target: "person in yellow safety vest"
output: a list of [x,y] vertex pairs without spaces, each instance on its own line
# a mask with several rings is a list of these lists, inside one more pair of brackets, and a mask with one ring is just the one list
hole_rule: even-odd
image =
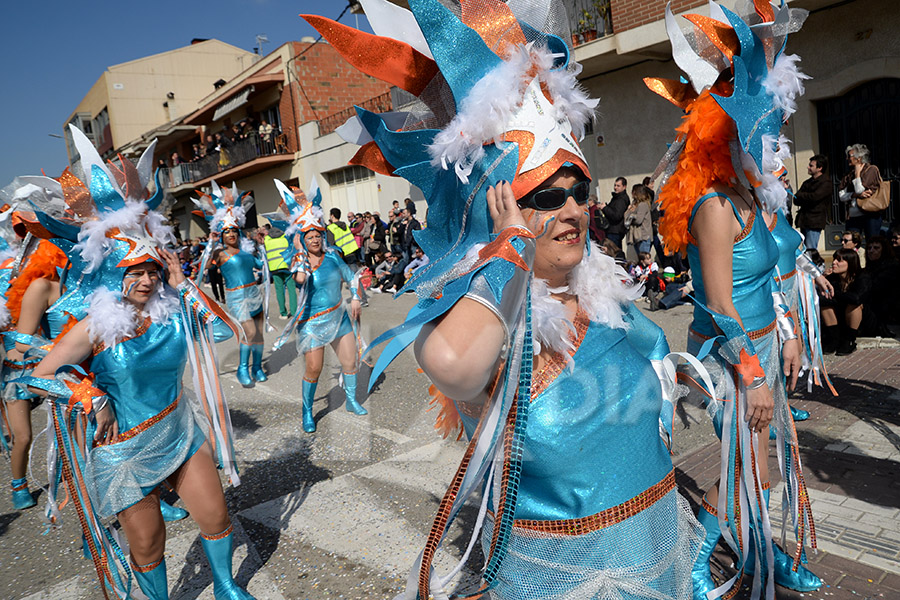
[[347,226],[341,219],[341,210],[333,207],[330,211],[329,224],[326,228],[328,245],[336,247],[341,250],[344,261],[349,265],[356,265],[359,259],[358,254],[359,247],[354,238],[353,234]]
[[[267,233],[264,239],[264,243],[269,271],[275,286],[275,293],[281,317],[286,318],[292,317],[297,312],[297,300],[296,285],[293,280],[288,264],[283,257],[283,252],[289,248],[289,242],[281,229],[265,225]],[[287,289],[289,308],[285,307],[284,289]]]

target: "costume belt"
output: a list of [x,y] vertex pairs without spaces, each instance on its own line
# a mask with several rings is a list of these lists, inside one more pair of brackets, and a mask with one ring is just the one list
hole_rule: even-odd
[[226,286],[225,290],[229,292],[234,291],[245,288],[257,285],[256,281],[249,283],[232,288],[227,288]]
[[181,398],[181,391],[175,401],[166,407],[159,413],[153,416],[133,427],[125,431],[118,434],[114,442],[106,443],[96,443],[95,446],[105,445],[106,446],[113,445],[125,441],[134,437],[156,424],[175,410]]
[[[775,330],[776,321],[772,321],[770,324],[763,328],[747,332],[748,337],[752,340],[760,339]],[[691,328],[688,333],[689,336],[694,338],[697,341],[703,342],[710,339],[714,336],[711,336],[703,334]]]
[[640,513],[654,504],[676,488],[674,469],[659,482],[631,499],[592,515],[575,519],[555,520],[514,520],[514,527],[527,530],[559,535],[582,535],[618,524]]

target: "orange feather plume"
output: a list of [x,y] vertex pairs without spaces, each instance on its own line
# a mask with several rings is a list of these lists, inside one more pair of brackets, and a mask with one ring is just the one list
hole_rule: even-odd
[[[711,95],[710,90],[706,90],[690,104],[680,126],[676,129],[679,139],[685,142],[676,170],[659,193],[663,216],[660,221],[659,231],[664,238],[666,252],[685,252],[690,238],[688,225],[695,202],[715,184],[729,185],[736,177],[732,163],[730,143],[736,136],[735,126],[732,120]],[[731,93],[730,84],[720,84],[712,90],[721,95]]]
[[434,385],[430,385],[429,393],[432,397],[430,404],[429,411],[439,406],[439,412],[435,421],[435,428],[444,439],[448,438],[456,433],[456,441],[461,440],[464,432],[460,415],[455,404],[451,399],[440,393]]
[[7,307],[10,313],[13,324],[17,323],[20,315],[22,299],[30,283],[41,278],[59,281],[59,275],[57,269],[65,266],[67,262],[67,257],[58,247],[46,240],[41,240],[37,248],[28,259],[25,266],[11,284],[7,294]]

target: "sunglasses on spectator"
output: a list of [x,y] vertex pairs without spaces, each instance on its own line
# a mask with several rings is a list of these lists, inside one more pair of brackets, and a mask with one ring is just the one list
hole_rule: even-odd
[[844,238],[840,241],[843,243],[852,243],[854,239],[850,238]]
[[578,205],[586,205],[590,190],[590,181],[580,181],[570,188],[553,187],[539,190],[524,197],[518,201],[519,208],[530,208],[541,211],[546,211],[560,209],[566,204],[568,198],[571,196]]

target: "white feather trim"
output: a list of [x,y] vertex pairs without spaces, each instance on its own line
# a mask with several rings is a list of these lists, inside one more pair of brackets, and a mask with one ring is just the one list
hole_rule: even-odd
[[6,305],[5,299],[0,299],[0,329],[5,329],[9,324],[11,320],[11,315]]
[[536,48],[533,43],[517,46],[508,58],[479,80],[460,103],[460,109],[448,125],[434,137],[434,141],[428,148],[432,164],[446,169],[454,162],[457,176],[465,183],[475,164],[485,156],[484,144],[492,142],[500,146],[507,126],[516,110],[521,106],[525,92],[531,80],[528,76],[529,69],[536,68],[538,80],[547,84],[552,97],[554,114],[545,116],[549,119],[569,119],[575,133],[580,140],[583,136],[584,126],[593,116],[598,100],[592,100],[576,82],[577,71],[553,70],[554,55],[545,48]]
[[217,209],[211,221],[210,228],[212,231],[221,232],[224,227],[232,227],[243,228],[246,222],[246,214],[243,206],[227,206],[229,207]]
[[[606,325],[612,328],[627,329],[629,325],[624,321],[625,306],[639,298],[642,293],[642,286],[634,284],[624,269],[611,257],[603,253],[596,244],[591,243],[590,253],[586,246],[584,258],[568,276],[568,292],[577,296],[579,305],[585,312],[591,322]],[[532,285],[532,325],[536,355],[546,346],[566,357],[573,348],[570,338],[570,332],[574,331],[574,326],[567,318],[563,304],[549,295],[556,290],[549,289],[545,280],[534,278]]]
[[761,174],[753,158],[746,153],[741,152],[742,167],[751,173],[760,184],[754,190],[766,213],[771,213],[786,210],[788,203],[788,194],[781,180],[777,175],[785,166],[785,162],[791,158],[791,141],[782,134],[777,138],[765,134],[762,138],[763,155],[763,170]]
[[107,237],[106,233],[116,227],[124,232],[143,229],[145,225],[151,237],[161,246],[175,242],[171,227],[164,224],[164,217],[154,211],[149,211],[145,203],[126,201],[125,207],[116,211],[101,213],[102,218],[85,222],[78,235],[78,242],[74,247],[81,255],[83,260],[87,263],[86,272],[90,273],[98,268],[109,253],[113,251],[117,241]]
[[799,70],[800,56],[781,54],[763,81],[763,86],[769,95],[773,96],[773,104],[784,112],[784,119],[786,120],[797,111],[796,99],[804,93],[804,87],[803,80],[811,78]]
[[113,347],[122,340],[134,334],[137,324],[137,311],[131,304],[122,301],[120,293],[113,292],[104,287],[100,287],[86,298],[89,305],[87,313],[91,318],[88,328],[88,333],[93,344],[101,343],[108,347]]
[[241,251],[251,254],[255,254],[257,249],[257,245],[251,240],[246,237],[242,236],[240,238],[240,247]]
[[145,306],[145,313],[149,315],[153,323],[160,325],[166,325],[170,320],[172,315],[180,311],[180,304],[177,293],[167,285],[163,284],[156,293],[148,301]]

